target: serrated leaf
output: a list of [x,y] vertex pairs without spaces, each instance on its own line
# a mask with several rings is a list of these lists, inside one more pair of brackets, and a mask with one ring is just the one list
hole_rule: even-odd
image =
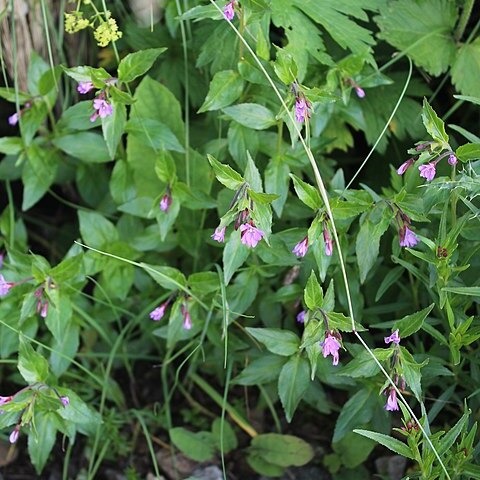
[[228,188],[232,190],[237,190],[246,182],[241,175],[228,165],[222,164],[211,155],[207,154],[208,160],[214,171],[216,177],[218,181]]
[[127,83],[132,81],[147,72],[151,67],[160,54],[164,52],[167,48],[153,48],[142,50],[126,55],[120,62],[118,69],[118,77],[119,81]]
[[380,433],[359,429],[354,429],[353,431],[358,434],[362,435],[375,441],[379,443],[394,452],[402,456],[407,458],[414,459],[415,457],[407,445],[394,438]]
[[207,111],[219,110],[230,105],[239,98],[243,90],[244,82],[237,72],[230,70],[224,70],[226,71],[217,72],[210,83],[209,90],[204,102],[198,111],[199,114]]
[[425,97],[423,103],[422,119],[425,127],[427,131],[431,136],[435,140],[440,142],[444,144],[448,144],[449,138],[447,134],[446,134],[444,122],[440,119],[428,102]]
[[308,362],[302,355],[298,354],[291,357],[287,363],[283,367],[279,377],[278,386],[278,392],[285,414],[287,421],[290,423],[297,407],[308,388],[310,383],[309,366]]
[[476,38],[472,43],[462,45],[459,49],[455,57],[451,70],[452,81],[458,91],[465,95],[478,95],[478,80],[480,77],[480,38]]
[[264,344],[269,351],[278,355],[285,356],[291,356],[298,352],[300,344],[300,340],[296,334],[292,331],[275,328],[259,328],[247,327],[246,331],[258,341]]
[[320,194],[316,188],[300,179],[293,174],[289,174],[294,183],[294,188],[299,198],[304,204],[308,206],[314,210],[321,208],[323,204]]
[[480,143],[468,143],[457,148],[455,153],[458,159],[463,162],[480,159]]
[[455,3],[447,0],[424,0],[420,2],[413,0],[398,0],[390,2],[385,2],[376,21],[381,30],[380,37],[402,52],[406,52],[418,66],[425,68],[432,75],[437,76],[446,71],[454,58],[456,47],[453,35],[453,31],[457,21],[458,13]]
[[430,306],[420,311],[410,315],[408,315],[399,320],[395,321],[392,330],[399,329],[399,334],[401,338],[407,337],[418,331],[422,326],[426,318],[432,310],[435,305],[433,302]]

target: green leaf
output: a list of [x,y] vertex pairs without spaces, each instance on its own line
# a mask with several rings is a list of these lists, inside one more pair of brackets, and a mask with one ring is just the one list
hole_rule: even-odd
[[233,231],[225,245],[223,253],[223,264],[225,285],[227,285],[239,267],[242,266],[245,261],[248,257],[250,252],[248,248],[241,243],[240,231]]
[[371,439],[375,441],[384,446],[390,450],[402,456],[410,459],[414,459],[415,457],[410,448],[405,444],[394,438],[380,433],[359,429],[352,430],[356,433]]
[[304,299],[305,303],[309,310],[315,310],[323,306],[323,291],[321,287],[313,270],[312,271],[306,285],[304,293]]
[[109,153],[110,159],[114,159],[116,155],[116,151],[125,129],[126,121],[126,108],[124,104],[118,103],[113,103],[113,114],[101,119],[103,136]]
[[303,181],[299,178],[293,174],[289,174],[294,183],[294,188],[299,198],[303,203],[311,208],[311,209],[316,210],[323,206],[323,202],[320,195],[319,191],[315,187]]
[[49,374],[47,360],[33,349],[31,345],[21,336],[19,340],[19,344],[18,363],[17,367],[25,381],[29,384],[32,384],[38,382],[45,383]]
[[300,438],[292,435],[284,435],[275,433],[259,434],[252,439],[251,445],[249,449],[249,454],[254,454],[259,456],[269,463],[282,467],[301,466],[305,465],[313,459],[314,453],[312,446]]
[[233,383],[241,385],[260,385],[271,382],[278,379],[281,370],[286,361],[284,356],[272,355],[264,353],[261,357],[252,361],[233,381]]
[[355,393],[343,406],[336,423],[332,441],[335,443],[339,441],[354,428],[370,421],[378,404],[378,396],[375,391],[364,388]]
[[107,245],[118,240],[118,233],[113,223],[108,220],[99,213],[78,210],[78,214],[80,227],[80,234],[87,245],[99,248],[105,245]]
[[289,176],[290,170],[288,165],[282,157],[276,157],[271,159],[265,171],[265,191],[271,194],[275,194],[279,197],[272,202],[272,206],[278,217],[281,217],[287,199],[289,188]]
[[245,103],[223,108],[223,112],[238,123],[249,128],[256,130],[264,130],[276,124],[276,120],[274,114],[267,108],[259,104]]
[[244,174],[245,180],[254,191],[259,192],[263,192],[262,180],[259,171],[254,162],[251,156],[247,150],[247,163]]
[[155,150],[165,150],[174,151],[182,153],[186,151],[172,130],[164,123],[155,119],[144,118],[140,117],[134,117],[130,119],[126,125],[126,131],[136,139],[142,142],[147,146]]
[[441,120],[425,98],[424,99],[423,104],[422,119],[425,127],[427,131],[431,136],[435,140],[440,142],[443,144],[448,144],[449,138],[445,131],[445,126],[443,121]]
[[298,353],[300,342],[299,337],[294,333],[288,330],[284,330],[276,328],[260,328],[246,327],[246,331],[258,341],[264,344],[269,351],[281,356],[290,356]]
[[224,70],[226,71],[217,72],[211,81],[208,93],[203,104],[197,112],[200,113],[221,109],[230,105],[242,95],[244,84],[243,80],[238,73],[232,70]]
[[469,410],[468,412],[464,413],[454,426],[450,429],[440,441],[438,447],[438,454],[441,455],[447,453],[464,428],[468,421],[471,411]]
[[208,160],[214,171],[216,177],[218,181],[228,188],[232,190],[238,190],[245,182],[242,176],[228,165],[222,164],[211,155],[207,154]]
[[238,441],[235,432],[229,422],[224,419],[223,426],[223,435],[222,432],[222,422],[220,418],[216,418],[212,425],[212,431],[213,439],[218,450],[221,451],[222,447],[222,438],[223,440],[223,452],[226,453],[236,449],[238,446]]
[[424,321],[432,310],[435,305],[433,302],[430,306],[420,311],[410,315],[408,315],[399,320],[395,321],[392,330],[399,329],[399,334],[401,338],[407,337],[418,331],[423,325]]
[[282,48],[277,47],[276,59],[273,65],[276,74],[279,79],[286,85],[290,85],[297,80],[298,72],[298,68],[292,55]]
[[41,146],[33,142],[27,149],[27,155],[28,161],[24,166],[22,177],[24,185],[22,208],[24,211],[29,209],[43,197],[55,180],[58,166],[61,162],[61,160],[56,152]]
[[281,477],[284,473],[284,469],[276,465],[270,463],[265,460],[261,456],[254,453],[248,453],[246,460],[249,465],[253,470],[261,475],[265,476],[269,478]]
[[380,299],[387,290],[398,281],[403,274],[404,270],[402,267],[395,267],[389,270],[387,274],[382,281],[378,289],[375,299],[376,303]]
[[380,219],[376,224],[373,220],[377,219],[376,217],[381,211],[377,205],[364,219],[356,240],[356,247],[357,263],[359,268],[361,284],[364,282],[369,272],[377,260],[379,253],[380,239],[388,228],[390,221],[389,217],[384,210]]
[[309,386],[310,382],[310,371],[308,362],[302,355],[298,354],[291,357],[287,363],[283,367],[279,377],[278,386],[278,392],[285,414],[287,420],[290,424],[295,411],[299,403]]
[[202,462],[210,460],[213,458],[215,451],[213,440],[209,432],[201,432],[195,433],[181,427],[177,427],[169,430],[170,439],[174,445],[188,457],[195,461]]
[[173,290],[184,289],[186,286],[186,280],[185,276],[182,272],[175,268],[166,266],[159,266],[147,264],[142,262],[141,266],[159,285],[168,290]]
[[418,66],[422,67],[433,76],[437,76],[446,71],[455,57],[456,48],[453,31],[457,21],[458,13],[455,3],[447,0],[423,0],[419,2],[412,0],[398,0],[384,3],[380,10],[380,16],[375,18],[381,30],[380,37],[402,52],[406,52]]
[[21,152],[23,148],[23,142],[21,137],[2,137],[0,140],[0,153],[8,155],[15,155]]
[[28,450],[31,462],[35,467],[36,472],[40,475],[49,457],[51,451],[56,441],[57,425],[62,421],[55,412],[43,412],[35,413],[33,425],[36,427],[30,430],[28,437]]
[[132,81],[145,73],[150,69],[157,58],[161,54],[167,49],[165,48],[151,48],[128,54],[128,55],[121,60],[118,69],[118,77],[119,81],[127,83]]
[[112,159],[108,151],[105,141],[101,135],[91,132],[78,132],[80,133],[68,134],[63,136],[57,137],[53,140],[53,144],[58,148],[74,158],[77,158],[88,163],[102,163],[111,161]]
[[93,109],[92,100],[82,101],[75,104],[64,111],[57,124],[58,131],[79,131],[88,130],[97,127],[100,123],[100,118],[99,118],[93,122],[90,121],[90,117],[94,111]]
[[478,95],[478,78],[480,78],[480,38],[477,37],[473,42],[464,44],[460,47],[455,57],[451,70],[452,81],[458,91],[465,95]]
[[442,288],[442,290],[448,292],[457,294],[461,295],[476,296],[480,297],[480,287],[476,286],[472,286],[474,287],[446,287]]
[[[377,374],[381,370],[368,351],[361,351],[356,357],[340,370],[339,375],[348,376],[354,378],[366,377],[371,377]],[[387,348],[384,349],[378,348],[373,350],[375,357],[380,361],[384,361],[390,358],[394,353],[393,349]]]
[[480,159],[480,143],[468,143],[457,148],[455,153],[457,157],[460,161],[465,162],[473,160]]

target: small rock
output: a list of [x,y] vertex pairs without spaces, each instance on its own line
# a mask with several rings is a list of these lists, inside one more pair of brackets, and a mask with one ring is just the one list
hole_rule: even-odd
[[223,480],[223,472],[219,467],[214,465],[209,466],[196,468],[192,473],[191,478],[197,480]]

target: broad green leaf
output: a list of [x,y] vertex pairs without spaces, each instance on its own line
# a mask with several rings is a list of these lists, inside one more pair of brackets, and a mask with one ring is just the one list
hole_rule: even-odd
[[277,199],[273,200],[272,207],[279,218],[281,217],[287,199],[289,188],[289,176],[290,170],[288,164],[280,157],[276,157],[271,159],[265,171],[265,190],[267,193],[279,195]]
[[421,384],[422,376],[420,371],[422,367],[428,363],[428,358],[421,363],[417,363],[411,354],[404,347],[400,346],[400,353],[399,357],[401,366],[403,371],[403,375],[407,384],[410,388],[414,394],[418,401],[421,401],[421,393],[422,395]]
[[263,457],[254,453],[247,453],[246,461],[253,470],[259,474],[269,478],[281,477],[284,473],[284,468],[278,466],[270,463],[266,461]]
[[334,198],[330,200],[330,206],[332,210],[333,216],[335,220],[339,220],[351,218],[356,216],[362,213],[371,207],[371,203],[362,203],[357,200],[351,201],[353,202],[341,200],[338,198]]
[[24,185],[22,208],[24,211],[29,209],[43,197],[55,180],[57,169],[61,161],[58,155],[55,151],[39,145],[33,142],[27,149],[27,155],[28,161],[24,166],[22,177]]
[[216,447],[220,452],[223,448],[223,452],[226,453],[236,449],[238,446],[238,441],[235,432],[232,427],[228,421],[224,420],[223,425],[223,433],[222,430],[222,423],[221,419],[217,417],[214,421],[212,425],[212,430],[213,440],[215,443]]
[[28,450],[30,459],[35,468],[36,472],[40,475],[48,459],[56,440],[57,427],[62,421],[56,412],[47,411],[45,412],[40,411],[34,415],[34,420],[33,425],[36,426],[29,431],[28,440]]
[[285,356],[290,356],[299,352],[300,340],[297,335],[293,332],[276,328],[259,328],[247,327],[246,331],[258,341],[264,344],[269,351],[278,355]]
[[304,300],[306,305],[309,309],[313,311],[323,306],[323,291],[321,287],[313,270],[312,271],[306,285],[304,293]]
[[88,163],[102,163],[111,161],[112,159],[108,151],[105,141],[101,135],[91,132],[80,132],[57,137],[53,140],[53,144],[58,148],[71,156],[79,159]]
[[284,49],[277,47],[276,59],[273,65],[278,78],[286,85],[290,85],[296,81],[298,74],[298,69],[294,59],[291,54]]
[[432,75],[437,76],[446,71],[454,59],[456,48],[453,31],[457,21],[458,13],[455,3],[447,0],[424,0],[420,2],[413,0],[398,0],[384,3],[380,10],[380,16],[375,19],[381,30],[380,37],[402,52],[407,53],[418,66],[422,67]]
[[126,130],[129,134],[130,139],[132,135],[138,140],[144,142],[145,145],[157,151],[165,150],[183,153],[185,150],[171,129],[164,123],[154,119],[135,117],[130,119],[126,125]]
[[258,151],[259,145],[259,133],[256,131],[232,121],[230,124],[228,131],[228,149],[230,154],[242,171],[246,168],[247,158],[247,152],[255,157]]
[[435,305],[433,302],[430,306],[420,311],[410,315],[406,316],[399,320],[395,321],[392,330],[399,329],[399,334],[401,338],[407,337],[418,331],[423,325],[424,321],[432,310]]
[[208,160],[214,171],[216,177],[218,181],[228,188],[232,190],[238,190],[245,182],[242,176],[228,165],[221,163],[217,160],[211,155],[207,154]]
[[19,346],[18,363],[17,367],[25,381],[29,384],[32,384],[38,382],[45,383],[49,374],[47,360],[33,349],[31,345],[21,336],[19,342]]
[[394,438],[380,433],[359,429],[354,429],[353,431],[358,434],[362,435],[375,441],[379,443],[395,453],[410,459],[414,459],[415,457],[410,448],[404,443]]
[[259,385],[271,382],[278,379],[281,370],[286,361],[285,357],[277,355],[271,355],[265,352],[261,357],[252,361],[233,381],[233,383],[241,385]]
[[211,81],[208,93],[203,104],[198,111],[198,113],[221,109],[230,105],[239,98],[242,93],[244,85],[243,79],[239,75],[238,73],[232,70],[224,70],[226,71],[217,72]]
[[291,435],[286,435],[274,433],[267,433],[258,435],[252,439],[251,445],[249,449],[249,453],[258,455],[270,463],[281,467],[302,466],[313,460],[314,452],[311,446],[301,438]]
[[455,57],[451,70],[452,81],[458,91],[465,95],[478,95],[479,91],[478,86],[478,78],[480,78],[480,38],[477,37],[473,42],[461,45]]
[[50,355],[50,362],[52,373],[58,377],[60,377],[68,368],[71,364],[78,350],[79,345],[80,329],[76,322],[71,320],[65,325],[64,323],[61,333],[60,338],[56,338],[52,345],[52,351]]
[[225,245],[223,253],[223,263],[225,284],[228,284],[238,268],[242,266],[245,261],[248,257],[250,252],[248,248],[241,243],[240,231],[235,231],[231,233],[229,238]]
[[274,114],[267,108],[262,105],[251,103],[244,103],[224,108],[223,107],[223,112],[238,123],[249,128],[257,130],[264,130],[276,124],[276,120]]
[[339,441],[348,433],[353,429],[370,421],[373,415],[378,402],[378,395],[376,391],[363,388],[354,394],[343,406],[336,423],[332,441],[335,443]]
[[99,247],[110,244],[118,239],[118,233],[113,223],[108,220],[99,213],[83,211],[79,210],[78,213],[80,228],[80,233],[83,239],[88,246]]
[[199,432],[195,433],[181,427],[177,427],[169,430],[170,438],[172,442],[180,451],[193,460],[200,462],[211,460],[213,457],[215,452],[215,448],[213,440],[209,432]]
[[480,159],[480,143],[468,143],[457,148],[455,153],[458,159],[463,162]]
[[128,83],[147,72],[151,67],[160,54],[164,52],[167,48],[151,48],[128,54],[121,61],[118,68],[118,79],[122,82]]
[[299,403],[309,386],[310,382],[310,371],[308,362],[302,355],[298,354],[292,356],[289,360],[283,367],[279,377],[278,386],[278,392],[285,414],[287,421],[290,423]]
[[113,109],[113,114],[101,119],[103,136],[106,143],[110,159],[114,159],[116,155],[116,151],[125,129],[126,121],[126,108],[124,104],[116,103],[112,103]]
[[168,290],[173,290],[184,289],[186,286],[186,279],[183,273],[177,269],[172,267],[151,265],[145,263],[141,263],[142,268],[156,281],[159,285]]
[[57,124],[57,129],[60,131],[79,131],[88,130],[97,127],[101,123],[101,119],[97,118],[94,122],[90,122],[90,117],[94,111],[92,101],[88,100],[89,101],[81,101],[73,105],[64,111]]
[[321,198],[320,194],[316,188],[309,184],[303,181],[294,174],[289,174],[293,181],[295,190],[300,200],[306,205],[315,210],[319,209],[323,206],[323,202]]
[[448,144],[449,138],[445,131],[445,127],[444,123],[438,116],[428,102],[426,98],[424,98],[423,105],[422,117],[424,125],[427,131],[431,136],[435,140],[440,142],[443,144]]
[[0,140],[0,153],[8,155],[15,155],[21,152],[23,147],[23,143],[21,137],[2,137]]
[[262,180],[259,171],[252,158],[250,154],[247,151],[247,163],[244,174],[245,180],[249,185],[255,192],[263,192]]
[[[371,377],[377,374],[381,370],[368,351],[363,351],[339,371],[339,375],[348,376],[354,378],[366,377]],[[378,348],[373,350],[375,357],[381,362],[390,358],[394,353],[393,349],[386,349]]]

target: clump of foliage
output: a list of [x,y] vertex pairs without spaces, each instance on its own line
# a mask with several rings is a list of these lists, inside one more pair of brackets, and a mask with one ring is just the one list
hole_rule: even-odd
[[[321,462],[335,478],[371,478],[365,463],[378,443],[408,460],[408,479],[480,478],[477,426],[479,363],[480,236],[479,209],[480,139],[478,129],[480,45],[471,0],[361,0],[356,2],[300,0],[165,1],[162,19],[147,29],[137,26],[123,6],[107,10],[104,2],[89,0],[64,13],[64,30],[71,35],[93,35],[92,48],[105,47],[97,64],[53,64],[32,53],[26,92],[6,83],[0,94],[16,110],[9,118],[12,131],[0,139],[0,173],[7,202],[0,216],[2,258],[0,276],[0,346],[1,365],[0,429],[16,446],[27,436],[30,461],[42,473],[60,436],[65,437],[64,476],[73,450],[81,442],[84,478],[95,478],[104,463],[126,457],[142,431],[157,475],[161,475],[152,440],[199,463],[221,457],[225,478],[230,458],[241,456],[251,476],[281,477],[287,468]],[[312,421],[331,436],[321,444],[327,455],[315,456],[317,441],[301,428]],[[250,407],[266,420],[260,427],[252,419]]]

